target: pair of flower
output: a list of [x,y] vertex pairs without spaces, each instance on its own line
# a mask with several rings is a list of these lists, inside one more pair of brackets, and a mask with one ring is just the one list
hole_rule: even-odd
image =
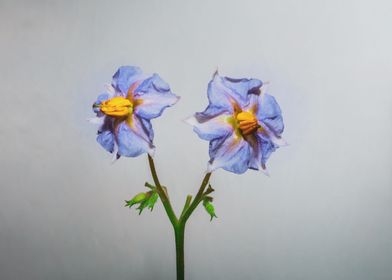
[[[200,138],[209,141],[209,152],[210,158],[207,171],[211,172],[219,168],[239,174],[243,173],[248,169],[252,169],[266,171],[266,163],[272,152],[286,143],[281,137],[284,127],[280,108],[274,97],[266,93],[264,83],[257,79],[235,79],[221,76],[216,72],[208,85],[208,94],[209,104],[203,112],[196,113],[186,120],[193,128]],[[93,107],[96,117],[92,120],[100,125],[98,132],[97,140],[105,150],[113,154],[117,160],[120,156],[133,157],[146,153],[153,155],[155,148],[153,144],[153,130],[150,120],[159,117],[167,107],[174,105],[180,98],[172,93],[168,84],[160,78],[159,74],[145,75],[140,68],[133,66],[122,66],[115,72],[111,85],[107,85],[106,91],[99,96]]]

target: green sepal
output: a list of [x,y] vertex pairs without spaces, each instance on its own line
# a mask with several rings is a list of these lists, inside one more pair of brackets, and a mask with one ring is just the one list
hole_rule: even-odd
[[139,216],[142,212],[146,207],[152,211],[156,202],[157,202],[159,196],[158,195],[156,191],[150,191],[146,193],[146,197],[145,200],[142,201],[137,209],[138,211],[139,209]]
[[149,198],[150,198],[153,192],[152,191],[148,191],[150,192],[145,193],[146,195],[145,199],[141,202],[138,208],[135,209],[138,210],[139,210],[139,215],[141,214],[144,209],[145,208],[147,207]]
[[212,187],[211,184],[209,184],[207,189],[204,194],[205,195],[209,194],[215,191]]
[[214,217],[217,218],[213,204],[211,203],[213,199],[212,198],[207,196],[208,197],[205,197],[203,201],[203,205],[205,209],[210,216],[210,220],[211,222]]
[[154,206],[157,201],[159,197],[158,193],[156,192],[154,192],[148,200],[148,206],[147,206],[150,210],[151,211],[153,210]]
[[126,203],[125,207],[129,207],[130,209],[133,205],[143,202],[146,198],[147,194],[142,192],[143,193],[139,193],[132,198],[131,200],[127,200],[125,201]]

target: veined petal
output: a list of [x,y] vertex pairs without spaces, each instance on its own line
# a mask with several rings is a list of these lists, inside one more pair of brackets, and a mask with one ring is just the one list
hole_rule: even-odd
[[106,150],[111,153],[114,151],[114,146],[116,145],[113,127],[114,119],[110,117],[105,116],[105,117],[96,118],[102,120],[102,123],[98,130],[96,139],[99,144]]
[[213,77],[208,86],[208,97],[211,104],[217,107],[222,107],[233,112],[236,106],[243,107],[248,105],[249,101],[248,94],[253,93],[257,93],[262,85],[262,81],[255,79],[234,79],[226,77],[222,77],[216,72]]
[[191,117],[185,120],[186,122],[194,127],[194,130],[198,135],[201,138],[208,141],[233,133],[233,126],[230,121],[232,114],[224,108],[217,107],[210,104],[203,112],[196,113]]
[[209,141],[218,138],[223,137],[229,134],[232,134],[234,130],[233,126],[228,121],[232,115],[226,112],[220,114],[215,116],[209,116],[203,113],[197,113],[193,116],[185,120],[189,124],[193,126],[193,130],[197,133],[200,138]]
[[175,104],[179,99],[179,97],[172,93],[169,86],[166,82],[162,80],[158,74],[153,74],[152,76],[144,80],[135,90],[134,97],[134,101],[136,105],[134,113],[145,119],[150,119],[155,118],[160,116],[164,110],[166,108]]
[[263,120],[262,122],[274,133],[279,136],[283,133],[284,127],[283,119],[281,115],[280,115],[273,118],[268,118]]
[[104,130],[106,131],[98,131],[97,140],[98,143],[106,150],[111,153],[114,151],[115,142],[115,138],[113,133],[109,130]]
[[251,148],[248,142],[241,137],[239,137],[234,133],[222,138],[215,139],[210,142],[210,159],[207,171],[211,172],[219,168],[222,168],[226,170],[237,174],[241,174],[245,172],[248,168],[251,155]]
[[266,168],[265,165],[270,156],[277,148],[277,146],[273,143],[274,142],[261,140],[260,143],[260,148],[262,156],[261,157],[261,162],[264,170]]
[[265,141],[270,141],[274,143],[277,147],[281,147],[286,146],[288,145],[286,141],[278,134],[273,131],[270,127],[263,122],[259,122],[260,126],[260,129],[258,129],[257,134],[259,137]]
[[258,119],[268,126],[269,129],[273,131],[277,135],[283,134],[284,126],[281,110],[279,106],[274,97],[268,94],[264,94],[263,96],[260,96],[259,100],[258,109],[256,113]]
[[247,105],[241,108],[243,112],[244,111],[250,112],[255,115],[259,107],[259,105],[261,101],[261,96],[258,94],[252,94],[254,93],[248,95],[248,97],[249,100],[248,105]]
[[151,126],[146,126],[146,123],[140,121],[135,115],[131,115],[129,119],[120,123],[116,129],[116,138],[118,146],[118,154],[121,156],[134,157],[138,156],[143,153],[149,153],[151,156],[154,152],[155,147],[152,143],[152,133]]
[[246,140],[248,140],[247,141],[251,147],[252,150],[249,163],[249,167],[250,169],[259,170],[263,170],[261,161],[262,157],[261,145],[260,147],[261,140],[260,138],[254,135],[249,135]]
[[132,84],[139,80],[143,79],[143,75],[142,71],[139,67],[133,66],[121,66],[113,76],[112,84],[113,86],[117,91],[121,93],[121,95],[125,97],[127,95],[128,91]]

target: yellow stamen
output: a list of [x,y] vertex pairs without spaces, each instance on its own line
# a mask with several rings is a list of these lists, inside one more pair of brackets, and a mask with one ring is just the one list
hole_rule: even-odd
[[241,131],[243,135],[248,135],[252,133],[257,130],[260,126],[254,114],[251,113],[246,111],[244,111],[237,114],[236,118],[238,122],[238,126]]
[[133,111],[133,106],[132,102],[128,99],[121,96],[118,96],[102,102],[100,105],[100,110],[105,114],[109,116],[117,117],[121,117],[126,116],[132,113]]

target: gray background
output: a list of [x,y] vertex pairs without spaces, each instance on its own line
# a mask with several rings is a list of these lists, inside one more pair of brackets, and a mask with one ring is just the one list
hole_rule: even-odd
[[174,206],[178,212],[187,194],[197,190],[208,160],[208,143],[200,140],[182,120],[193,112],[203,110],[207,103],[205,86],[218,66],[222,74],[234,77],[249,76],[271,81],[270,93],[276,96],[283,110],[286,127],[284,135],[291,146],[277,150],[269,162],[270,178],[252,171],[240,176],[219,170],[212,175],[218,219],[211,223],[203,209],[198,209],[188,223],[186,239],[186,273],[189,279],[335,279],[392,279],[392,140],[392,57],[391,20],[392,4],[388,1],[113,1],[1,1],[0,6],[0,116],[1,120],[0,141],[0,275],[0,279],[174,279],[175,265],[173,233],[161,205],[141,215],[122,207],[124,200],[141,191],[146,180],[151,180],[145,156],[132,159],[125,158],[112,165],[110,156],[95,141],[96,127],[85,120],[92,115],[91,104],[119,65],[139,65],[147,72],[158,72],[183,99],[154,122],[157,166],[163,183],[168,186]]

